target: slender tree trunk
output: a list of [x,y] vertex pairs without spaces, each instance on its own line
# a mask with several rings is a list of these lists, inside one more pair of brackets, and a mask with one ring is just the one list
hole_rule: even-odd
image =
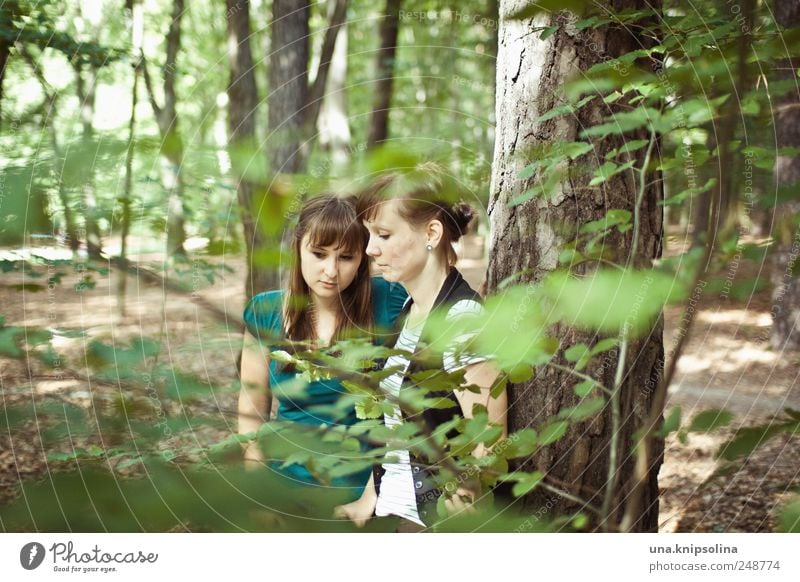
[[[135,147],[135,129],[136,119],[135,114],[138,98],[138,87],[139,73],[137,67],[134,72],[132,92],[132,108],[129,123],[129,138],[128,149],[126,153],[124,190],[122,201],[121,233],[120,252],[119,256],[123,267],[127,262],[127,238],[129,234],[131,221],[131,203],[133,172],[133,163]],[[124,267],[119,269],[119,277],[117,287],[117,303],[120,314],[124,317],[126,309],[126,295],[127,271]]]
[[[250,7],[249,0],[227,0],[227,13],[228,41],[227,50],[230,69],[230,79],[227,90],[229,99],[228,122],[229,144],[233,150],[242,147],[255,147],[255,115],[258,103],[258,96],[250,40]],[[248,270],[245,288],[247,297],[264,290],[277,287],[278,283],[275,269],[264,269],[254,261],[254,252],[265,247],[266,243],[263,233],[253,219],[256,186],[242,177],[243,172],[238,166],[236,155],[231,155],[234,162],[234,174],[237,180],[237,195],[242,215]]]
[[[341,166],[347,161],[351,135],[347,113],[345,86],[347,71],[347,30],[346,25],[342,25],[337,38],[332,58],[325,92],[325,96],[319,116],[318,125],[320,146],[325,150],[329,151],[334,165]],[[329,0],[328,16],[329,20],[333,20],[335,11],[338,4],[337,0]]]
[[127,6],[130,12],[132,50],[136,63],[133,70],[132,96],[128,132],[128,148],[126,153],[124,190],[122,200],[122,205],[119,278],[117,282],[117,303],[120,314],[124,317],[126,310],[127,260],[127,238],[129,234],[131,221],[131,201],[133,178],[133,165],[135,146],[136,109],[138,102],[138,88],[140,72],[142,65],[142,48],[144,29],[144,17],[142,0],[129,0]]
[[[69,247],[72,252],[77,252],[80,247],[80,236],[70,202],[68,193],[64,186],[63,179],[63,172],[54,167],[55,178],[57,183],[57,191],[64,215],[67,238]],[[51,117],[55,115],[57,97],[52,94],[49,99],[50,104],[46,123],[48,132],[50,136],[55,159],[64,163],[65,157],[59,145],[58,136]]]
[[4,39],[0,39],[0,122],[2,119],[2,109],[3,87],[3,83],[8,59],[10,55],[11,44]]
[[402,0],[387,0],[384,18],[381,23],[379,34],[380,38],[380,44],[377,55],[375,95],[369,129],[367,147],[371,149],[388,138],[389,130],[389,117],[393,83],[400,15]]
[[[86,165],[82,171],[81,188],[86,236],[87,252],[90,258],[101,259],[102,245],[99,227],[97,223],[97,209],[95,191],[95,166],[93,162]],[[79,101],[84,143],[89,146],[94,136],[93,123],[95,109],[97,74],[97,67],[90,66],[90,79],[88,85],[84,82],[83,67],[76,60],[73,64],[76,80],[76,90]]]
[[[773,320],[771,343],[775,350],[800,350],[800,279],[797,262],[800,255],[800,228],[797,217],[800,212],[800,202],[793,201],[785,204],[781,214],[784,218],[778,220],[774,228],[773,237],[776,243],[773,261],[772,277],[773,287]],[[777,100],[776,133],[778,148],[800,148],[800,91],[795,84],[793,90]],[[800,155],[779,155],[776,160],[774,171],[776,183],[780,187],[788,187],[800,183]],[[800,0],[777,0],[773,3],[776,22],[784,29],[796,28],[800,23]],[[796,79],[795,73],[800,64],[800,59],[795,57],[780,64],[776,76],[781,80]]]
[[185,11],[184,0],[174,0],[170,24],[166,37],[166,57],[162,71],[163,81],[164,102],[162,107],[157,102],[145,60],[143,60],[143,72],[146,86],[150,100],[160,131],[162,142],[161,176],[162,184],[167,192],[167,257],[184,256],[185,225],[184,185],[182,171],[184,147],[179,128],[179,124],[175,86],[177,57],[181,44],[181,22]]
[[[520,178],[520,172],[526,165],[524,154],[530,147],[560,141],[575,141],[581,129],[592,125],[612,111],[598,98],[574,115],[536,123],[538,116],[561,103],[560,89],[565,83],[598,62],[640,47],[644,41],[625,31],[602,28],[578,31],[567,25],[565,13],[518,20],[504,18],[524,6],[528,0],[501,0],[498,55],[496,138],[489,209],[493,234],[488,273],[488,290],[497,292],[500,281],[520,272],[522,281],[535,284],[558,266],[559,247],[584,224],[604,217],[609,208],[634,210],[638,182],[631,173],[621,173],[599,187],[588,187],[591,174],[585,166],[596,166],[606,152],[623,144],[626,139],[649,138],[645,135],[615,136],[595,143],[596,152],[573,162],[550,200],[537,199],[509,208],[508,201],[528,189],[534,181]],[[543,471],[551,484],[599,507],[608,483],[612,429],[610,405],[590,421],[572,425],[566,436],[522,463],[527,468]],[[614,492],[607,524],[593,523],[593,527],[603,526],[613,530],[622,518],[624,500],[634,483],[633,433],[644,423],[664,362],[661,322],[646,339],[630,341],[619,395],[618,470],[610,484]],[[575,377],[552,367],[542,367],[531,381],[510,386],[510,430],[541,425],[547,418],[579,401],[574,392]],[[650,179],[640,208],[641,224],[636,254],[630,258],[633,231],[613,235],[607,244],[617,252],[615,262],[646,268],[660,255],[662,234],[661,180]],[[659,441],[650,457],[649,480],[634,531],[655,531],[657,527],[658,499],[657,474],[663,458],[663,441]],[[620,353],[609,351],[603,361],[590,364],[587,373],[609,387],[613,386]],[[580,342],[592,345],[599,339],[597,335],[557,325],[551,331],[564,349]],[[580,509],[565,498],[536,491],[523,502],[527,506],[556,504],[555,512]],[[614,0],[613,10],[645,9],[654,5],[643,0]],[[534,29],[557,23],[563,25],[544,41]],[[585,263],[574,270],[587,275],[594,268]],[[570,367],[559,352],[554,362]],[[638,150],[637,167],[643,164],[644,150]]]

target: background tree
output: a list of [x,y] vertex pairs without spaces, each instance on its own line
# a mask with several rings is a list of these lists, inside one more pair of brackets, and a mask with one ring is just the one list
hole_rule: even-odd
[[[798,274],[797,262],[800,251],[800,226],[798,222],[799,203],[794,200],[783,205],[788,211],[777,224],[773,235],[776,242],[772,274],[774,304],[771,343],[775,350],[800,349],[800,278]],[[800,61],[795,55],[778,63],[777,80],[792,83],[792,88],[775,102],[776,115],[775,124],[778,148],[800,148],[800,89],[797,85],[797,73]],[[774,169],[776,185],[785,193],[800,184],[800,156],[790,149],[776,158]],[[800,0],[787,0],[773,3],[776,23],[785,31],[800,25]]]
[[162,69],[163,87],[163,105],[158,103],[146,59],[142,61],[145,84],[149,98],[161,135],[161,153],[163,157],[161,169],[162,184],[167,193],[167,256],[171,257],[184,255],[185,230],[184,181],[183,171],[184,161],[184,144],[180,133],[175,85],[177,73],[177,60],[181,45],[181,23],[184,16],[185,9],[183,0],[174,0],[169,26],[165,38],[165,59]]
[[[252,152],[255,145],[256,129],[255,125],[258,96],[251,48],[250,15],[250,4],[248,0],[227,0],[228,41],[227,47],[230,76],[227,92],[229,101],[228,108],[228,139],[232,149],[244,147],[245,152]],[[233,155],[238,202],[241,208],[248,272],[245,288],[248,296],[268,288],[275,281],[265,269],[257,269],[254,262],[253,249],[262,248],[265,243],[263,234],[253,219],[252,210],[255,204],[255,190],[257,186],[247,179],[239,163],[252,164],[252,155],[240,161],[240,156]]]
[[290,174],[301,172],[304,168],[316,136],[316,126],[338,33],[346,17],[347,0],[338,0],[325,32],[314,83],[309,84],[310,33],[309,20],[311,11],[309,2],[296,2],[285,0],[277,0],[272,3],[271,46],[269,73],[268,124],[268,147],[271,172]]
[[389,127],[389,117],[396,58],[399,25],[402,0],[387,0],[384,14],[379,27],[379,33],[380,43],[376,57],[376,76],[373,106],[367,143],[370,148],[385,141],[388,137]]

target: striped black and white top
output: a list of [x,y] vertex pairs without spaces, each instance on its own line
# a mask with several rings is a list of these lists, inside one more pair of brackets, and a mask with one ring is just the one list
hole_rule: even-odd
[[[417,509],[414,482],[410,461],[409,451],[405,449],[397,449],[387,452],[385,461],[382,465],[385,471],[380,483],[380,491],[375,511],[377,516],[395,515],[424,526]],[[446,371],[451,372],[485,360],[486,358],[464,352],[463,346],[475,335],[475,331],[465,330],[454,338],[452,348],[443,352],[443,364]],[[381,382],[381,388],[391,401],[397,401],[405,374],[410,362],[405,355],[392,355],[387,359],[385,367],[398,368],[398,371]],[[461,325],[465,318],[480,316],[483,309],[480,303],[470,299],[464,299],[450,306],[444,324]],[[424,320],[412,327],[407,319],[394,347],[413,355],[425,324]],[[396,430],[403,422],[401,410],[396,406],[392,413],[383,415],[387,427]]]

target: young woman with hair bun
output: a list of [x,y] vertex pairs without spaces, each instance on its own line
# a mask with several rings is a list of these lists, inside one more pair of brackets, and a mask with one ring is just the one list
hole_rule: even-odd
[[[358,196],[358,212],[370,235],[366,252],[373,260],[376,270],[386,281],[401,283],[409,295],[401,314],[402,328],[394,347],[407,353],[388,357],[385,368],[398,367],[399,371],[381,382],[381,388],[390,400],[398,400],[401,390],[409,385],[409,377],[421,368],[409,359],[433,333],[441,332],[428,323],[430,314],[435,310],[446,311],[445,323],[460,326],[468,318],[474,318],[482,313],[481,299],[455,267],[457,258],[453,245],[464,233],[475,213],[467,203],[449,203],[442,194],[444,187],[439,168],[418,169],[414,179],[395,174],[382,176]],[[349,518],[361,527],[373,516],[398,516],[405,520],[402,531],[431,525],[436,517],[436,502],[442,494],[433,481],[435,471],[426,460],[407,450],[395,450],[387,453],[385,461],[376,468],[360,499],[337,508],[337,515]],[[441,395],[455,401],[458,406],[424,410],[420,415],[430,431],[459,415],[470,419],[474,403],[487,407],[490,422],[507,430],[507,397],[490,398],[490,389],[498,373],[489,361],[463,349],[475,333],[461,333],[442,354],[441,368],[449,372],[465,369],[465,385],[478,385],[480,393],[458,389]],[[446,493],[445,506],[452,512],[463,510],[474,500],[475,492],[463,487]],[[401,410],[397,406],[392,413],[383,415],[387,427],[396,427],[405,421]],[[475,455],[486,453],[476,448]]]

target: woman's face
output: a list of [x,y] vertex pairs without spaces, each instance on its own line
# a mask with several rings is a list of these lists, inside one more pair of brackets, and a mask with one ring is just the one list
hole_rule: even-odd
[[380,204],[374,218],[364,223],[370,234],[366,254],[374,259],[377,268],[384,279],[391,282],[407,282],[413,280],[423,271],[429,256],[426,246],[428,239],[424,229],[414,227],[401,217],[397,208],[398,201],[392,200]]
[[324,300],[334,298],[350,286],[356,277],[362,258],[361,253],[351,253],[342,248],[338,248],[336,244],[323,247],[315,247],[310,245],[310,238],[307,232],[301,240],[300,253],[301,273],[313,297]]

